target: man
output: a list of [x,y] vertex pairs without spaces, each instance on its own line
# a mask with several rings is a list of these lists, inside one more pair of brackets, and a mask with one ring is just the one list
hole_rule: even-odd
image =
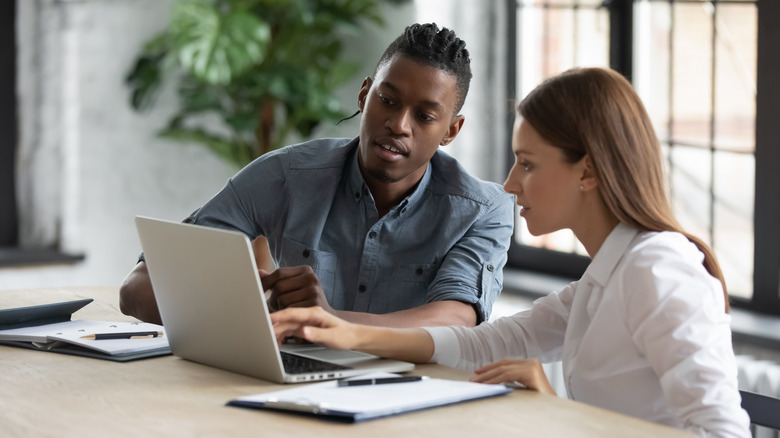
[[[468,175],[454,159],[437,150],[454,140],[465,120],[459,113],[465,99],[471,77],[469,55],[464,43],[452,31],[430,24],[409,26],[387,49],[376,66],[373,78],[365,78],[357,98],[361,115],[360,136],[354,139],[318,139],[267,153],[238,172],[216,196],[184,221],[191,223],[241,231],[250,237],[265,236],[278,267],[274,272],[259,271],[264,288],[272,292],[268,301],[271,309],[317,305],[349,321],[375,325],[402,327],[445,325],[472,326],[486,320],[502,286],[502,272],[513,227],[513,201],[498,184],[481,181]],[[149,322],[160,322],[145,262],[141,259],[120,288],[121,312]]]

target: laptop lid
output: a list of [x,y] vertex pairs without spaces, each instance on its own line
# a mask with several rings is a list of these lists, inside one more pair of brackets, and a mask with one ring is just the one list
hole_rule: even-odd
[[413,369],[414,365],[406,362],[393,361],[358,352],[328,350],[318,346],[290,346],[300,355],[347,365],[351,369],[288,374],[284,369],[279,348],[276,342],[250,241],[243,233],[138,216],[135,220],[160,313],[173,354],[192,361],[276,382],[296,382],[340,378],[372,371],[404,372]]

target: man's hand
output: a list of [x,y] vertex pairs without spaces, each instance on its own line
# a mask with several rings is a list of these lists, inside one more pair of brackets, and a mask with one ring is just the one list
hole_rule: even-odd
[[271,294],[268,300],[269,308],[272,312],[290,307],[310,307],[319,306],[331,314],[335,314],[334,310],[328,303],[321,285],[316,275],[310,266],[305,265],[293,267],[283,267],[269,273],[261,269],[259,272],[263,286],[266,290],[270,290]]
[[471,381],[489,384],[512,383],[519,383],[525,386],[525,388],[549,394],[556,394],[549,382],[539,361],[532,359],[525,360],[502,360],[475,370],[475,376],[470,379]]
[[143,321],[158,324],[162,324],[160,315],[154,295],[150,278],[145,262],[141,260],[134,268],[125,279],[120,287],[120,294],[119,301],[120,311],[127,315],[133,316]]

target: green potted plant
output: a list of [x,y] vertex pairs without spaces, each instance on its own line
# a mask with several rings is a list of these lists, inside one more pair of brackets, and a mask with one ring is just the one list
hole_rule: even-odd
[[[341,119],[345,114],[333,93],[336,88],[354,75],[358,66],[342,59],[343,36],[358,34],[364,23],[384,24],[380,14],[382,1],[400,5],[408,0],[186,0],[175,3],[167,29],[147,42],[126,79],[131,91],[131,106],[139,111],[154,105],[156,93],[165,79],[177,82],[180,106],[160,135],[167,138],[203,144],[239,167],[264,153],[284,145],[289,134],[294,133],[307,138],[321,122]],[[223,126],[210,130],[199,123],[203,116],[216,114]]]

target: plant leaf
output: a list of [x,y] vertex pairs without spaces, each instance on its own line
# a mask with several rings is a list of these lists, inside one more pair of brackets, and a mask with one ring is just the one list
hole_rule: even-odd
[[[179,108],[169,119],[168,127],[159,134],[165,138],[204,145],[237,166],[242,166],[261,153],[259,134],[269,136],[272,149],[286,144],[289,133],[307,137],[323,122],[343,118],[341,105],[333,91],[357,71],[358,65],[343,60],[344,42],[359,37],[366,25],[383,24],[380,3],[401,4],[409,0],[176,0],[168,31],[149,40],[125,80],[131,91],[131,105],[138,110],[151,105],[163,81],[172,81],[178,85]],[[272,110],[272,117],[262,118],[264,108]]]
[[227,84],[257,63],[262,62],[270,41],[270,26],[258,17],[239,9],[232,10],[221,14],[214,3],[201,1],[184,1],[175,5],[169,31],[173,47],[177,54],[180,64],[197,78],[212,84]]
[[169,52],[166,35],[159,35],[147,43],[142,53],[138,58],[132,69],[125,78],[125,82],[131,90],[131,106],[136,110],[145,110],[153,105],[165,73],[165,59]]

